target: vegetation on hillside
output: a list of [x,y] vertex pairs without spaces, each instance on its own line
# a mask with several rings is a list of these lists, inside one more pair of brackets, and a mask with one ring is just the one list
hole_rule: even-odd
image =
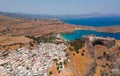
[[[73,40],[68,43],[73,47],[74,47],[74,50],[77,52],[75,53],[79,53],[79,51],[78,50],[82,48],[84,46],[85,42],[84,40],[78,39],[77,40]],[[71,52],[73,49],[71,48],[70,48]]]
[[45,34],[45,35],[40,37],[30,36],[26,36],[26,37],[30,38],[34,40],[39,44],[40,42],[47,43],[52,43],[56,38],[55,34],[53,33],[49,33],[51,34]]

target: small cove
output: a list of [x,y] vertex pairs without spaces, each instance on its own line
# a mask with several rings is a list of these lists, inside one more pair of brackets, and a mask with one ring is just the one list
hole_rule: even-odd
[[70,33],[62,34],[60,36],[66,40],[68,41],[82,38],[83,35],[89,35],[93,34],[97,36],[104,37],[109,37],[114,38],[118,40],[120,40],[120,33],[109,33],[103,32],[99,32],[92,30],[76,30]]

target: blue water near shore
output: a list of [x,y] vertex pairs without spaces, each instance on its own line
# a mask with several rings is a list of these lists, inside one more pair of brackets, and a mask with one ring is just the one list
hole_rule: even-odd
[[76,19],[72,18],[74,19],[70,18],[66,19],[60,19],[65,22],[65,23],[78,25],[89,26],[97,27],[108,26],[116,25],[120,25],[120,16],[116,16],[118,17],[100,17],[86,18],[78,18]]
[[[78,25],[88,26],[99,27],[110,26],[119,25],[120,27],[120,16],[116,17],[101,17],[87,18],[72,19],[68,18],[69,19],[64,19],[62,20],[66,23],[73,24],[80,26]],[[82,36],[83,35],[88,35],[93,34],[97,36],[108,37],[114,38],[120,40],[120,33],[111,33],[99,32],[91,30],[75,30],[74,32],[66,34],[61,34],[61,38],[62,37],[67,40],[69,41],[70,40],[80,39]]]
[[111,33],[99,32],[91,30],[75,30],[74,32],[65,34],[61,34],[61,37],[69,41],[72,40],[79,39],[84,35],[89,35],[93,34],[97,36],[108,37],[114,38],[118,40],[120,40],[120,33]]

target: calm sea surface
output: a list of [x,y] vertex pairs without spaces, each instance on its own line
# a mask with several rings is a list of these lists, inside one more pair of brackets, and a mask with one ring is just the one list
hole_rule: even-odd
[[65,22],[65,23],[78,25],[91,26],[97,27],[106,26],[119,25],[120,25],[120,17],[96,17],[92,18],[86,18],[72,19],[60,19]]
[[120,40],[120,33],[111,33],[99,32],[91,30],[75,30],[74,32],[66,34],[61,34],[61,37],[69,41],[72,40],[79,39],[83,36],[81,35],[89,35],[93,34],[97,36],[108,37],[114,38],[118,40]]
[[[73,24],[80,26],[79,25],[87,26],[100,27],[107,26],[120,25],[120,17],[98,17],[94,18],[87,18],[73,19],[64,19],[62,20],[66,23]],[[108,37],[110,37],[120,40],[120,33],[111,33],[99,32],[91,30],[75,30],[74,32],[66,34],[61,34],[61,38],[62,37],[67,40],[72,40],[79,39],[83,36],[81,35],[88,35],[93,34],[97,36]]]

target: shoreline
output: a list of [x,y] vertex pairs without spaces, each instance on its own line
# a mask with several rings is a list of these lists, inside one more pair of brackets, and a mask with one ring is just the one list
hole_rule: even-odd
[[57,38],[63,39],[65,42],[68,41],[70,41],[62,36],[60,35],[62,34],[57,34]]
[[[81,39],[84,35],[91,35],[93,34],[97,36],[101,36],[106,38],[106,37],[115,38],[116,40],[120,40],[119,35],[120,35],[120,32],[117,32],[117,33],[112,33],[112,32],[103,32],[103,31],[102,32],[101,31],[91,30],[91,29],[88,30],[88,29],[80,29],[80,30],[78,29],[73,31],[73,32],[70,33],[64,33],[60,35],[60,38],[64,39],[64,40],[71,41],[71,40]],[[86,33],[81,34],[81,33],[78,33],[78,35],[74,35],[77,36],[77,37],[70,37],[68,36],[68,38],[67,38],[67,34],[72,34],[72,33],[74,34],[73,32],[75,32],[75,34],[76,34],[76,31],[80,31],[83,32],[86,31]],[[64,34],[66,35],[64,38]],[[93,31],[90,33],[90,31]],[[89,32],[87,33],[87,32]],[[78,36],[80,36],[78,37]],[[79,38],[79,37],[81,37]],[[72,36],[72,35],[71,35]]]
[[[0,29],[0,33],[1,37],[3,35],[8,35],[9,32],[9,36],[32,36],[39,37],[44,36],[42,35],[49,33],[47,34],[52,33],[58,33],[62,34],[71,33],[75,31],[76,30],[93,30],[99,32],[114,33],[120,33],[120,25],[109,26],[99,27],[95,27],[80,25],[79,26],[71,24],[65,23],[64,23],[58,20],[59,21],[54,20],[56,21],[52,20],[36,20],[38,21],[31,20],[27,20],[17,19],[10,17],[4,16],[0,16],[0,19],[4,21],[0,21],[2,29],[1,27]],[[11,27],[10,23],[13,23],[13,25],[11,28],[10,25]],[[20,21],[24,21],[23,22],[21,25]],[[6,23],[9,25],[5,26],[2,25],[6,25]],[[40,27],[44,25],[45,25],[44,27]],[[10,27],[8,30],[8,26]],[[55,29],[58,28],[60,29]],[[67,40],[69,39],[64,39]],[[18,29],[19,27],[19,31]]]
[[[81,26],[77,26],[78,27],[74,30],[94,30],[98,32],[102,32],[111,33],[120,33],[120,25],[107,26],[99,27],[86,26],[80,25]],[[75,26],[77,25],[73,25]]]

